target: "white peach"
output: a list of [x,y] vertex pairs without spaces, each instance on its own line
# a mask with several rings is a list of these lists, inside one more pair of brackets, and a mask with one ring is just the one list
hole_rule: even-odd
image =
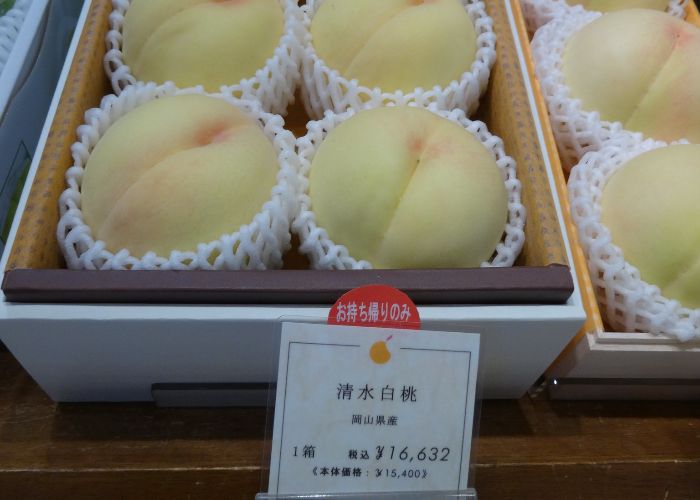
[[331,131],[317,150],[310,169],[309,194],[318,225],[326,230],[331,240],[346,247],[355,259],[367,260],[376,268],[426,268],[477,267],[491,257],[504,232],[507,216],[508,199],[502,175],[490,151],[461,126],[424,109],[408,107],[390,107],[361,111]]
[[95,238],[104,241],[111,253],[125,249],[138,258],[150,251],[166,258],[173,251],[196,251],[198,244],[213,241],[225,234],[234,233],[244,224],[250,223],[271,195],[278,171],[277,157],[273,146],[256,121],[232,105],[220,99],[199,95],[180,95],[150,101],[126,114],[112,125],[97,144],[87,163],[81,189],[83,215]]
[[563,67],[564,78],[573,98],[580,99],[584,110],[597,111],[604,120],[621,122],[626,129],[643,133],[647,136],[669,142],[685,138],[692,142],[700,142],[700,36],[700,28],[666,14],[652,10],[633,9],[606,14],[585,26],[571,37],[564,52]]
[[601,215],[603,224],[610,231],[614,244],[622,249],[625,259],[639,270],[642,279],[659,287],[663,296],[677,300],[688,308],[700,308],[700,210],[700,198],[697,193],[700,182],[700,145],[674,145],[653,150],[632,159],[612,176],[604,188]]
[[243,79],[253,77],[256,71],[264,67],[268,58],[272,57],[284,31],[284,13],[278,0],[233,0],[223,1],[201,0],[132,0],[125,18],[123,30],[123,50],[125,62],[138,80],[160,83],[171,81],[182,88],[203,85],[206,90],[214,92],[224,85],[233,85]]
[[455,0],[325,0],[316,13],[311,24],[312,43],[319,57],[330,67],[349,79],[357,79],[360,84],[372,88],[378,87],[388,92],[399,90],[409,92],[418,87],[429,89],[439,85],[444,87],[470,70],[476,57],[477,39],[475,28],[461,1]]

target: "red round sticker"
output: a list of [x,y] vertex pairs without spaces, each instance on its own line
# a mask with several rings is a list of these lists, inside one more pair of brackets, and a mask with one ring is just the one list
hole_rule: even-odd
[[369,285],[351,290],[342,296],[331,309],[328,318],[328,323],[332,325],[347,325],[373,327],[413,329],[420,329],[421,321],[417,307],[406,294],[395,288],[385,285]]

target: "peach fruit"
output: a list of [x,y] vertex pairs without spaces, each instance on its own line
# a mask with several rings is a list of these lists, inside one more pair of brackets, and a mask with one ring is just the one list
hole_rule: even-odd
[[87,163],[81,189],[83,215],[95,238],[105,242],[108,250],[115,252],[125,249],[138,258],[150,251],[167,258],[171,251],[196,251],[198,244],[214,241],[224,234],[236,232],[241,225],[249,223],[271,196],[271,191],[276,182],[278,164],[275,150],[257,122],[232,105],[220,99],[199,95],[181,95],[149,101],[123,116],[108,129],[96,146]]
[[160,83],[172,81],[180,87],[189,87],[202,84],[207,91],[218,91],[222,85],[233,85],[243,79],[253,77],[258,69],[263,68],[268,58],[272,57],[284,31],[284,12],[278,0],[233,0],[223,1],[201,0],[132,0],[125,18],[123,30],[123,46],[124,60],[138,80]]
[[653,150],[632,159],[613,175],[604,188],[602,200],[602,222],[610,231],[614,244],[622,249],[625,259],[639,270],[642,279],[659,287],[664,296],[677,300],[686,307],[700,308],[700,210],[700,198],[697,193],[700,182],[700,145],[674,145]]
[[360,84],[371,88],[378,87],[388,92],[400,91],[409,92],[418,87],[429,89],[437,85],[445,86],[469,71],[476,57],[477,37],[473,23],[459,0],[326,0],[316,12],[311,25],[312,43],[319,57],[330,67],[349,79],[357,79]]
[[507,218],[508,197],[502,176],[490,151],[460,125],[424,109],[408,107],[389,107],[361,111],[331,131],[316,151],[310,170],[309,194],[318,225],[326,230],[331,240],[346,247],[354,258],[368,261],[376,268],[425,268],[476,267],[490,258],[503,234]]
[[599,112],[603,120],[621,122],[626,129],[643,133],[647,136],[669,142],[685,138],[692,142],[700,142],[700,28],[661,12],[639,9],[633,9],[606,14],[585,26],[570,38],[563,57],[563,77],[572,97],[581,100],[583,110]]

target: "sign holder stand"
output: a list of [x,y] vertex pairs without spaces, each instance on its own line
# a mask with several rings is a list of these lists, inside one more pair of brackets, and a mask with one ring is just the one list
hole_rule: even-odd
[[277,495],[261,493],[256,496],[256,500],[477,500],[477,495],[475,489],[469,489],[462,492],[402,492],[368,493],[334,494],[281,495]]

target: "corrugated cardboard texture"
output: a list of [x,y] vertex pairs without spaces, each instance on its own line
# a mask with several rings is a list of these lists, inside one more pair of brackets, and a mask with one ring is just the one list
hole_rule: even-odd
[[489,89],[478,112],[478,117],[487,123],[490,131],[503,139],[506,147],[506,152],[517,161],[517,174],[523,186],[523,202],[527,209],[527,218],[525,246],[518,265],[545,265],[553,263],[568,264],[565,247],[550,188],[549,181],[522,72],[504,3],[500,1],[485,2],[487,10],[494,22],[494,29],[498,38],[497,46],[498,58],[491,75]]
[[[76,138],[75,131],[82,122],[85,110],[98,105],[102,96],[110,91],[102,66],[111,0],[93,0],[88,17],[52,127],[9,260],[8,269],[53,269],[65,267],[56,240],[55,234],[58,217],[58,197],[65,187],[64,173],[71,164],[70,147]],[[523,198],[528,211],[525,248],[518,265],[545,266],[551,264],[568,264],[564,245],[530,107],[504,3],[500,1],[488,1],[487,9],[493,18],[498,40],[498,58],[492,74],[491,83],[478,117],[487,123],[491,131],[504,139],[506,150],[518,163],[518,175],[523,185]],[[297,134],[303,131],[305,118],[298,106],[290,112],[289,127]]]

